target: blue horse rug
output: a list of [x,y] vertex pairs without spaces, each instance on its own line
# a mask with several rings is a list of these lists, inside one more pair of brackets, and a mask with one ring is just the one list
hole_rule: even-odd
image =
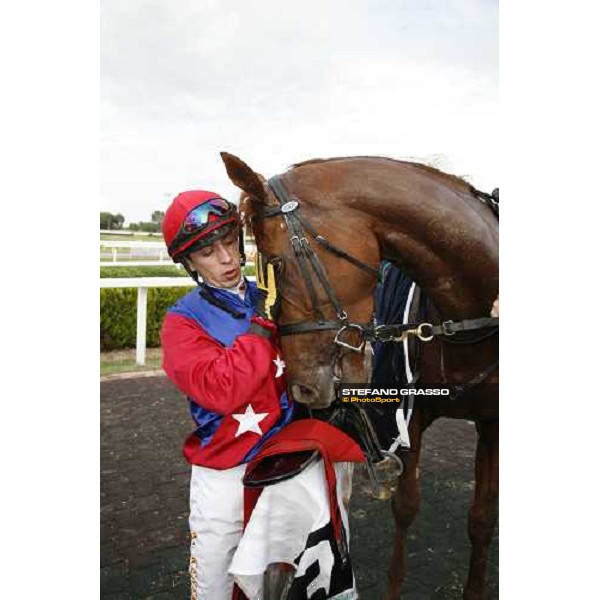
[[[412,321],[420,316],[421,294],[420,290],[413,280],[392,264],[385,261],[380,268],[380,279],[375,291],[375,319],[377,324],[404,324]],[[380,388],[405,388],[413,382],[414,374],[415,352],[407,340],[400,342],[376,342],[372,345],[373,357],[373,369],[370,386]],[[403,448],[410,449],[408,426],[412,415],[414,396],[406,396],[392,415],[389,408],[381,409],[371,406],[367,408],[383,449],[393,452]]]

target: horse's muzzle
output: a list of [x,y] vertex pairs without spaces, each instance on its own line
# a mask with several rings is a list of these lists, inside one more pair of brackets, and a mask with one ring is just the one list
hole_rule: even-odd
[[327,408],[331,403],[333,397],[332,393],[321,393],[314,387],[298,383],[290,383],[290,392],[293,400],[314,409],[320,409]]

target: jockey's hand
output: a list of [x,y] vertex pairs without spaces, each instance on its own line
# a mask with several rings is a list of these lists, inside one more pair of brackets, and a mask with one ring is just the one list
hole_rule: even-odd
[[493,303],[492,308],[490,312],[491,317],[498,317],[499,319],[499,295]]

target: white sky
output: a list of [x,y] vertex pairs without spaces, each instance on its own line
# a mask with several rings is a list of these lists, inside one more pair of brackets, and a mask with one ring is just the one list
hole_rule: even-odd
[[466,176],[475,185],[487,191],[499,185],[498,134],[498,0],[321,0],[317,1],[177,0],[103,0],[101,4],[101,210],[123,213],[127,221],[149,220],[153,210],[164,210],[175,193],[192,188],[210,189],[237,201],[238,193],[227,177],[218,152],[224,150],[237,155],[267,177],[284,170],[291,163],[315,157],[368,154],[425,161],[451,173]]

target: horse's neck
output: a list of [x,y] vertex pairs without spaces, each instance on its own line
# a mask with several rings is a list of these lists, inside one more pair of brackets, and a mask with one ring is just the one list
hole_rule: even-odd
[[326,196],[328,209],[339,211],[340,220],[351,211],[362,215],[361,224],[376,238],[382,258],[387,258],[413,278],[425,291],[444,318],[463,318],[486,315],[498,291],[498,223],[491,210],[473,196],[468,185],[452,177],[405,163],[372,159],[358,159],[320,164],[297,175],[295,183],[299,188],[299,197],[311,197],[316,189],[320,190],[319,202]]
[[443,239],[452,225],[446,223],[438,235],[423,235],[427,228],[427,222],[422,222],[420,228],[416,223],[411,231],[399,233],[392,224],[376,228],[375,234],[387,258],[413,278],[425,291],[441,314],[447,318],[463,318],[483,315],[480,311],[489,309],[498,289],[497,270],[494,266],[498,255],[484,243],[468,240],[456,244],[456,239],[446,248]]
[[[395,204],[391,198],[383,214],[371,226],[384,256],[410,275],[425,291],[442,315],[447,318],[462,318],[480,316],[487,313],[498,291],[498,254],[497,225],[494,215],[484,206],[479,207],[475,198],[464,198],[464,207],[457,203],[448,210],[425,203],[415,194],[414,201],[409,204]],[[377,215],[377,203],[372,211],[367,211],[371,215]]]

